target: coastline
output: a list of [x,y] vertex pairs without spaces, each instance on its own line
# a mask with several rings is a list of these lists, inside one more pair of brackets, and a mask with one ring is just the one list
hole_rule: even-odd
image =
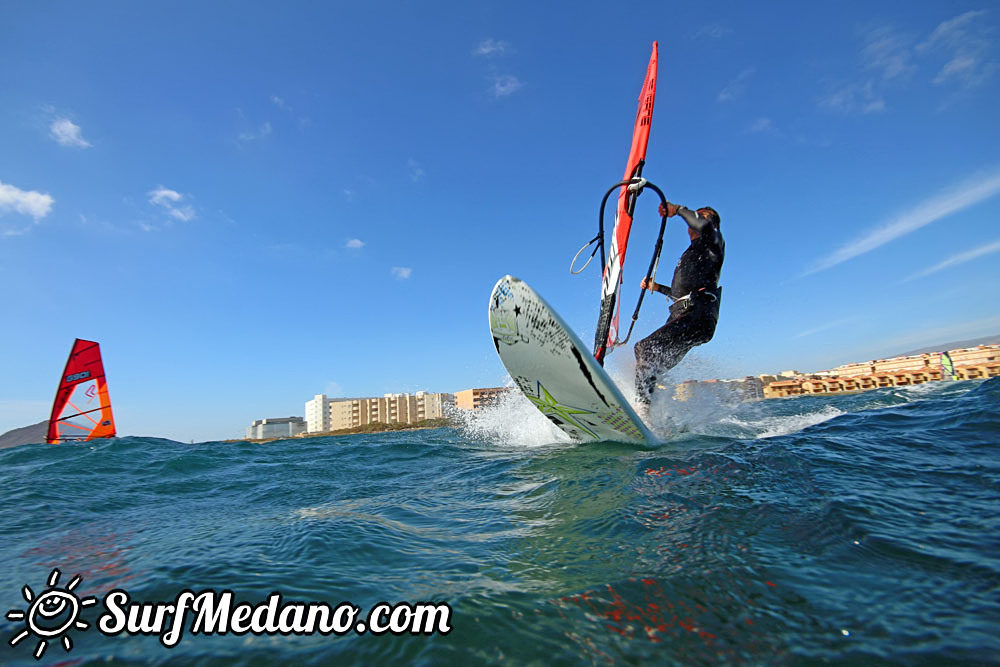
[[455,421],[446,417],[442,418],[429,419],[411,423],[388,423],[376,422],[360,426],[331,431],[305,433],[290,437],[279,437],[259,439],[228,439],[221,441],[227,443],[244,442],[257,443],[261,444],[275,441],[361,434],[398,431],[412,431],[433,429],[457,425]]

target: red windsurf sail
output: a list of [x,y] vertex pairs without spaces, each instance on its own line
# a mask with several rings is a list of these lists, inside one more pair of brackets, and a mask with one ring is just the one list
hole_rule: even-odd
[[92,341],[76,339],[63,372],[53,405],[48,428],[47,443],[56,443],[91,440],[97,438],[115,437],[116,433],[99,344]]
[[[603,276],[601,294],[601,310],[595,337],[595,357],[602,365],[606,353],[613,349],[618,333],[620,305],[619,294],[628,240],[631,229],[636,196],[623,185],[619,194],[615,224],[608,259]],[[640,92],[631,148],[623,180],[640,177],[644,163],[649,136],[655,97],[658,50],[654,41],[643,87]]]

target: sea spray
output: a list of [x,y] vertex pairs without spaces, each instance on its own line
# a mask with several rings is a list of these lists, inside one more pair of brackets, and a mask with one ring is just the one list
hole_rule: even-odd
[[507,383],[510,390],[501,394],[489,404],[476,410],[466,410],[456,409],[448,415],[459,422],[464,435],[472,440],[483,441],[502,446],[517,447],[536,447],[549,444],[571,442],[570,438],[553,424],[515,387],[512,382]]

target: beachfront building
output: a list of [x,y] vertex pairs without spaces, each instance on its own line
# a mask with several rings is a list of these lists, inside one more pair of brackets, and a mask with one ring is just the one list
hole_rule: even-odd
[[285,418],[267,418],[254,421],[246,431],[246,439],[253,440],[276,438],[295,437],[307,430],[307,422],[301,417],[287,417]]
[[429,419],[443,418],[447,407],[455,402],[453,395],[446,393],[431,393],[419,391],[413,394],[407,393],[386,394],[381,397],[353,398],[328,398],[324,395],[316,395],[313,400],[306,403],[306,418],[309,433],[326,432],[358,427],[374,423],[394,424],[399,423],[411,424]]
[[[916,385],[927,382],[951,379],[951,376],[942,372],[942,352],[933,352],[842,365],[828,371],[821,371],[808,376],[784,377],[764,384],[763,391],[764,398],[776,398],[812,394],[829,394],[850,393],[882,388]],[[960,380],[971,380],[1000,376],[1000,345],[994,344],[947,351],[954,364],[955,376]]]
[[455,393],[455,407],[466,410],[478,410],[490,404],[502,395],[510,390],[510,388],[504,387],[494,387],[490,388],[476,388],[463,390]]
[[326,432],[331,430],[330,417],[328,404],[329,404],[326,394],[314,395],[314,399],[306,403],[304,412],[307,425],[307,432],[311,433],[320,432]]

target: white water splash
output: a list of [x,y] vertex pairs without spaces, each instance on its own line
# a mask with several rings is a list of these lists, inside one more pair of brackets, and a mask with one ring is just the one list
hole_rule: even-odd
[[509,382],[510,391],[503,394],[490,404],[477,410],[456,409],[448,415],[459,421],[464,434],[471,439],[503,446],[524,447],[538,447],[555,443],[570,443],[571,439],[547,419],[513,384]]
[[760,419],[750,419],[744,420],[733,414],[722,421],[742,430],[750,432],[754,438],[766,438],[785,435],[797,432],[814,425],[827,421],[845,413],[832,406],[828,406],[817,412],[793,415],[767,417]]
[[[716,362],[693,351],[685,360],[663,378],[661,387],[655,394],[645,419],[649,427],[656,433],[667,439],[679,433],[746,439],[768,438],[793,433],[826,421],[844,413],[837,408],[826,406],[820,410],[803,414],[758,416],[760,403],[756,401],[749,401],[737,390],[723,383],[704,382],[686,385],[682,391],[675,391],[674,386],[688,380],[718,377],[719,366]],[[607,370],[627,398],[635,407],[637,393],[635,388],[633,359],[623,357]]]

